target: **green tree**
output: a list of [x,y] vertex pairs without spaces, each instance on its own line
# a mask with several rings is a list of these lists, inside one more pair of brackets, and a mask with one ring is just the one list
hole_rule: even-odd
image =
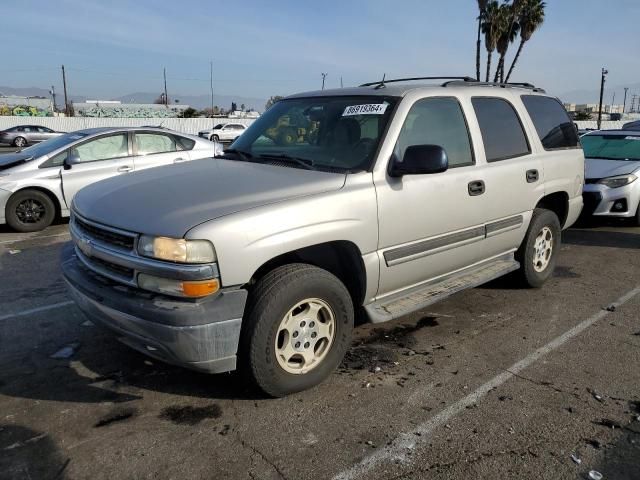
[[271,96],[268,100],[265,105],[265,110],[267,110],[277,102],[285,97],[281,96],[275,95],[277,96]]
[[245,111],[245,105],[243,102],[240,107],[240,109],[241,111]]
[[489,82],[491,67],[492,55],[497,46],[497,42],[501,32],[501,18],[500,5],[497,0],[492,0],[487,3],[482,21],[482,31],[485,36],[485,47],[488,54],[487,58],[486,75],[485,81]]
[[592,118],[591,114],[585,111],[578,111],[580,112],[576,112],[574,119],[574,120],[578,121],[582,121],[591,120]]
[[237,104],[234,102],[232,102],[231,106],[230,111],[233,112],[237,110]]
[[504,82],[504,70],[505,58],[510,44],[515,41],[519,30],[518,17],[523,5],[523,0],[514,0],[512,4],[504,4],[500,6],[500,35],[497,42],[497,50],[500,56],[495,75],[494,82]]
[[480,82],[480,73],[481,51],[481,33],[483,16],[488,2],[488,0],[477,0],[479,12],[478,21],[477,41],[476,46],[476,79]]
[[505,80],[507,83],[510,78],[524,46],[531,38],[535,32],[540,28],[544,21],[545,17],[545,11],[546,3],[541,0],[524,0],[522,7],[519,13],[520,39],[519,47],[513,60]]
[[191,107],[190,107],[183,110],[182,115],[183,118],[193,118],[197,117],[199,112],[195,109]]

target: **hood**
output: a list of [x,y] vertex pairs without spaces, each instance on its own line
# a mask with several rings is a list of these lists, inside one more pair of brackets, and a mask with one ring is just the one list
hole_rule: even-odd
[[7,154],[0,155],[0,170],[6,170],[12,167],[26,162],[32,159],[32,155],[21,153],[13,153]]
[[623,175],[631,173],[640,168],[640,161],[610,160],[591,158],[585,158],[586,178],[591,179],[597,179],[620,175]]
[[301,196],[311,195],[341,189],[347,175],[340,173],[331,173],[221,159],[203,159],[170,166],[153,168],[115,177],[89,185],[78,192],[73,201],[73,209],[88,219],[125,230],[153,235],[181,238],[192,228],[206,221],[252,208]]

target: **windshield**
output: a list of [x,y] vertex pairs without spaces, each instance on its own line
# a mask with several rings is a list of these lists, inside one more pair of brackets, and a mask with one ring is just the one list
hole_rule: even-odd
[[234,144],[227,155],[235,153],[239,159],[255,161],[269,162],[299,167],[306,165],[315,169],[335,171],[348,171],[367,170],[371,165],[373,158],[397,100],[395,97],[371,96],[328,96],[322,97],[287,99],[276,103],[248,128]]
[[56,137],[50,139],[21,150],[20,153],[27,154],[34,158],[36,158],[50,153],[71,143],[81,139],[87,136],[87,133],[77,132],[69,133]]
[[610,160],[627,160],[629,161],[640,160],[640,136],[622,135],[587,135],[582,137],[581,140],[586,158],[596,158]]
[[223,124],[219,124],[215,126],[214,129],[221,129],[223,126]]

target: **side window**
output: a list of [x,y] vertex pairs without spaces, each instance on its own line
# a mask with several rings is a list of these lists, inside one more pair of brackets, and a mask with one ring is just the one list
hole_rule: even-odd
[[175,136],[175,138],[178,144],[180,150],[192,150],[194,147],[196,142],[193,140],[189,138],[179,136]]
[[500,161],[525,155],[530,153],[528,142],[518,115],[511,104],[502,98],[483,98],[472,98],[472,103],[479,123],[488,162]]
[[137,154],[142,155],[155,154],[159,153],[174,152],[177,150],[175,139],[171,136],[162,134],[150,133],[135,133],[135,141],[137,145]]
[[128,156],[128,144],[127,133],[108,136],[89,141],[73,148],[73,154],[77,156],[80,162],[86,162],[124,157]]
[[48,128],[44,127],[38,127],[38,131],[42,133],[52,133],[52,130]]
[[58,167],[62,166],[67,157],[68,152],[66,150],[50,158],[39,166],[39,168]]
[[403,125],[394,152],[397,159],[401,161],[407,147],[414,145],[425,145],[429,144],[441,146],[447,153],[450,167],[455,167],[473,165],[474,161],[467,124],[461,107],[457,99],[447,97],[445,98],[428,98],[417,101],[411,108]]
[[532,95],[523,95],[521,98],[534,124],[539,137],[545,150],[572,148],[578,147],[579,141],[575,127],[562,105],[555,98]]

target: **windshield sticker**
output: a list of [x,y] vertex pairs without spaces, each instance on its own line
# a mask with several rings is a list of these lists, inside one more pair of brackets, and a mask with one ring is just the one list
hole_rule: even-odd
[[347,106],[344,111],[342,116],[367,115],[381,115],[385,113],[388,104],[365,104],[361,105]]

